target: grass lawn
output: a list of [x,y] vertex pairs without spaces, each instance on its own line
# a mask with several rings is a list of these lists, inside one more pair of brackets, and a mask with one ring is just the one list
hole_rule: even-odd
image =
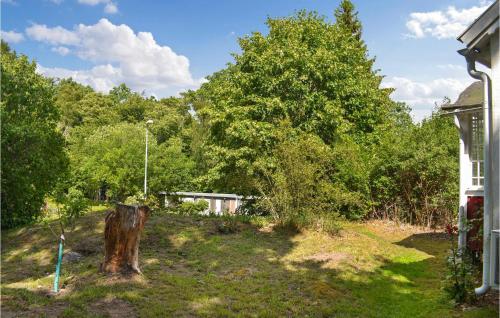
[[498,317],[498,310],[494,307],[455,309],[446,299],[440,288],[448,242],[441,234],[423,233],[411,228],[400,228],[379,222],[363,223],[346,223],[339,237],[331,237],[314,232],[296,234],[274,231],[268,227],[242,223],[240,232],[233,234],[220,234],[217,230],[218,219],[214,217],[186,217],[171,215],[152,216],[147,222],[140,249],[140,261],[143,275],[130,278],[103,275],[97,270],[102,258],[103,232],[105,211],[94,211],[80,219],[74,231],[67,234],[65,251],[78,250],[86,254],[79,262],[63,264],[62,275],[63,291],[57,296],[47,296],[53,282],[58,240],[47,227],[37,226],[2,232],[1,304],[3,317],[17,316],[22,317],[135,317],[288,317]]

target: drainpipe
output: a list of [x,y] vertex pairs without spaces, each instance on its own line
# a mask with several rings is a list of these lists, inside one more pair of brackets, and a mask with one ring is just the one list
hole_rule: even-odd
[[487,74],[475,69],[475,61],[472,55],[473,53],[467,49],[462,49],[457,52],[465,57],[467,64],[467,69],[470,76],[474,78],[482,81],[484,91],[483,104],[484,138],[484,197],[483,226],[483,266],[482,285],[474,290],[477,295],[481,295],[487,292],[490,287],[490,252],[491,230],[491,223],[490,219],[491,215],[490,174],[491,170],[490,165],[490,145],[489,147],[491,121],[490,92],[490,80]]

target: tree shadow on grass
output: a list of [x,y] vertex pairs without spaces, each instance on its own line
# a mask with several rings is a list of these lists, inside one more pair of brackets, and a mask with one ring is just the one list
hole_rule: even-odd
[[[54,272],[57,257],[60,231],[58,221],[51,221],[46,225],[38,224],[34,226],[2,231],[2,248],[1,252],[2,260],[2,271],[1,276],[3,286],[5,282],[21,282],[25,280],[30,280],[34,281],[46,278]],[[103,217],[106,212],[95,212],[81,218],[81,220],[76,227],[72,230],[68,228],[65,234],[66,240],[64,246],[64,251],[78,251],[84,254],[98,254],[102,249],[102,241]],[[100,245],[93,250],[90,250],[86,253],[80,249],[88,243],[90,245]]]
[[[312,242],[317,255],[295,255],[300,244],[300,234],[287,232],[264,231],[250,224],[240,224],[240,233],[222,235],[217,230],[218,218],[166,216],[153,216],[147,223],[140,247],[140,259],[143,276],[130,280],[106,276],[97,271],[97,264],[102,258],[102,253],[86,258],[82,264],[68,264],[62,271],[75,276],[67,286],[67,294],[49,298],[28,288],[13,288],[9,285],[18,281],[19,277],[7,274],[3,282],[2,306],[6,305],[9,311],[20,316],[42,313],[52,307],[62,309],[54,315],[109,316],[106,305],[117,307],[118,303],[129,312],[127,316],[166,317],[225,317],[232,316],[305,317],[335,316],[344,317],[441,317],[460,314],[444,301],[438,285],[441,273],[443,244],[435,244],[424,235],[406,238],[394,244],[403,257],[397,258],[390,254],[376,252],[370,256],[374,267],[366,269],[358,263],[356,256],[321,252],[323,247]],[[81,231],[90,231],[89,236],[102,236],[102,231],[83,227]],[[426,253],[415,258],[415,250]],[[361,235],[360,239],[371,239]],[[9,271],[14,264],[8,264]],[[98,306],[94,304],[108,301]]]
[[394,244],[396,244],[407,248],[411,248],[419,250],[433,256],[439,257],[444,256],[447,252],[447,250],[442,248],[443,244],[449,244],[449,238],[448,234],[444,233],[434,232],[429,232],[427,233],[421,233],[413,234],[400,241]]
[[[417,249],[431,255],[436,256],[428,262],[435,267],[440,265],[442,269],[445,266],[444,261],[448,255],[451,248],[451,243],[456,244],[458,239],[457,236],[450,237],[447,233],[419,233],[408,237],[400,242],[395,243],[405,247]],[[496,316],[498,316],[498,312],[500,295],[498,290],[491,289],[488,293],[483,296],[478,297],[476,306],[494,308],[496,311]],[[481,283],[481,261],[477,266],[478,266],[477,280],[476,283],[478,287]],[[445,248],[439,247],[444,245]]]

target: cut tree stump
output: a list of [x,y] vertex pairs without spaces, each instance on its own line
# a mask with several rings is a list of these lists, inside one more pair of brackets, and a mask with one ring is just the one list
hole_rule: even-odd
[[149,214],[150,210],[148,206],[133,206],[121,204],[117,204],[116,209],[107,214],[105,220],[105,230],[104,234],[105,242],[105,256],[104,261],[101,265],[101,271],[108,273],[127,273],[134,272],[140,274],[138,258],[140,237]]

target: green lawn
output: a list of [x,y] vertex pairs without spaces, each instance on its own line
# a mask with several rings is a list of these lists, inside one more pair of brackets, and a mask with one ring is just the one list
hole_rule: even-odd
[[363,223],[346,223],[339,237],[331,237],[314,232],[296,234],[274,231],[269,227],[241,223],[241,231],[235,234],[219,234],[217,230],[217,218],[164,215],[151,217],[146,224],[145,233],[141,242],[140,258],[143,275],[130,278],[106,276],[98,272],[98,266],[103,257],[102,250],[104,211],[95,211],[81,219],[73,232],[67,235],[66,250],[79,250],[88,253],[80,262],[64,264],[62,269],[64,289],[57,297],[47,295],[52,286],[57,246],[57,240],[49,229],[41,227],[24,228],[2,232],[2,316],[93,317],[230,317],[234,316],[249,317],[499,317],[495,307],[470,308],[465,311],[453,308],[440,290],[448,241],[440,234],[422,233],[410,228],[402,229],[379,222]]

